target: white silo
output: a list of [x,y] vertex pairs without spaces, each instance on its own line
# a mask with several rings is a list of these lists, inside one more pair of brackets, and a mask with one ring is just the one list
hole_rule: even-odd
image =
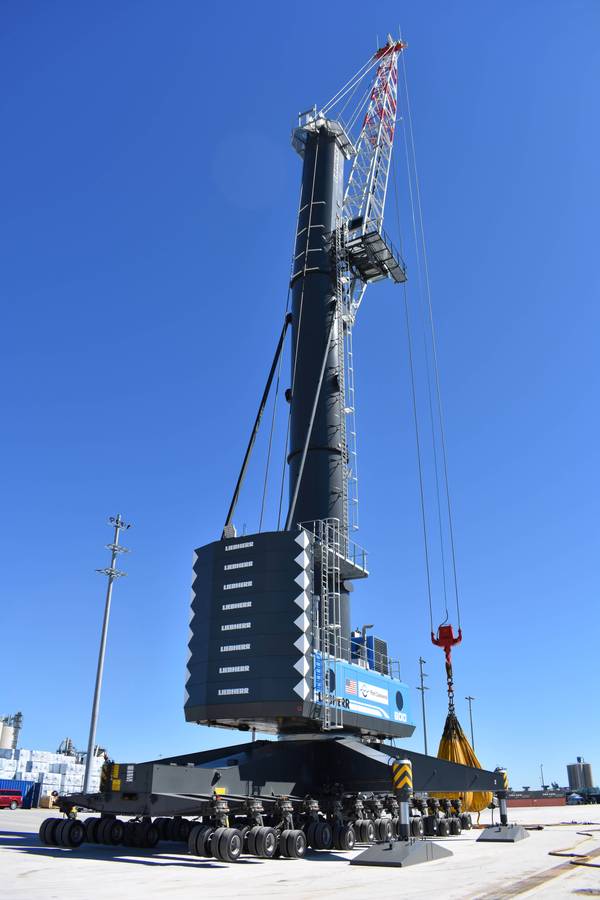
[[0,737],[0,749],[8,750],[13,749],[14,735],[14,730],[13,726],[3,723],[1,732]]

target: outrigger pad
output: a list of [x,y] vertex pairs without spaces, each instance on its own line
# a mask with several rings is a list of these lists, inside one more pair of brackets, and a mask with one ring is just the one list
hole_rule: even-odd
[[485,828],[477,839],[477,842],[503,842],[514,843],[529,837],[529,833],[520,825],[514,824],[512,825],[507,825],[489,826]]
[[403,867],[440,859],[454,855],[451,851],[440,845],[428,840],[416,840],[404,841],[400,840],[375,843],[352,860],[349,864],[357,865]]

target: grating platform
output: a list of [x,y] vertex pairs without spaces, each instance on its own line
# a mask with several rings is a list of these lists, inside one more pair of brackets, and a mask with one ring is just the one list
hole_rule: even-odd
[[368,283],[378,281],[388,277],[398,284],[406,281],[406,268],[403,260],[384,231],[373,230],[352,238],[345,243],[351,268],[363,282]]

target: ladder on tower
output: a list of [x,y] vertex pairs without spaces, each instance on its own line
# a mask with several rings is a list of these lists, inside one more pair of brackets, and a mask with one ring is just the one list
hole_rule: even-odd
[[335,519],[326,519],[318,522],[318,529],[321,554],[321,647],[323,671],[322,710],[322,727],[324,731],[339,729],[343,727],[343,707],[336,702],[336,694],[341,648],[340,595],[341,582],[340,567],[340,536],[339,521]]
[[355,391],[352,336],[353,332],[353,319],[349,310],[344,316],[345,367],[346,379],[346,406],[345,410],[346,420],[347,462],[346,460],[348,493],[349,527],[350,531],[359,529],[358,467],[356,419],[355,414]]
[[339,379],[340,388],[339,395],[340,440],[344,482],[344,492],[342,500],[342,540],[347,541],[350,531],[358,529],[358,485],[354,374],[352,336],[352,329],[354,318],[352,307],[353,293],[351,289],[352,279],[346,247],[347,229],[342,220],[338,216],[334,236],[334,257],[336,281],[336,303]]

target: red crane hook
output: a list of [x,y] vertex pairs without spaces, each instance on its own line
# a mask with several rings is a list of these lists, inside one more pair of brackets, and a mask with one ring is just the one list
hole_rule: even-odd
[[440,625],[438,628],[437,637],[432,631],[431,638],[433,645],[444,648],[448,688],[449,702],[449,708],[452,712],[454,708],[454,694],[451,651],[453,647],[461,643],[462,639],[462,631],[459,626],[457,637],[454,634],[452,625]]

